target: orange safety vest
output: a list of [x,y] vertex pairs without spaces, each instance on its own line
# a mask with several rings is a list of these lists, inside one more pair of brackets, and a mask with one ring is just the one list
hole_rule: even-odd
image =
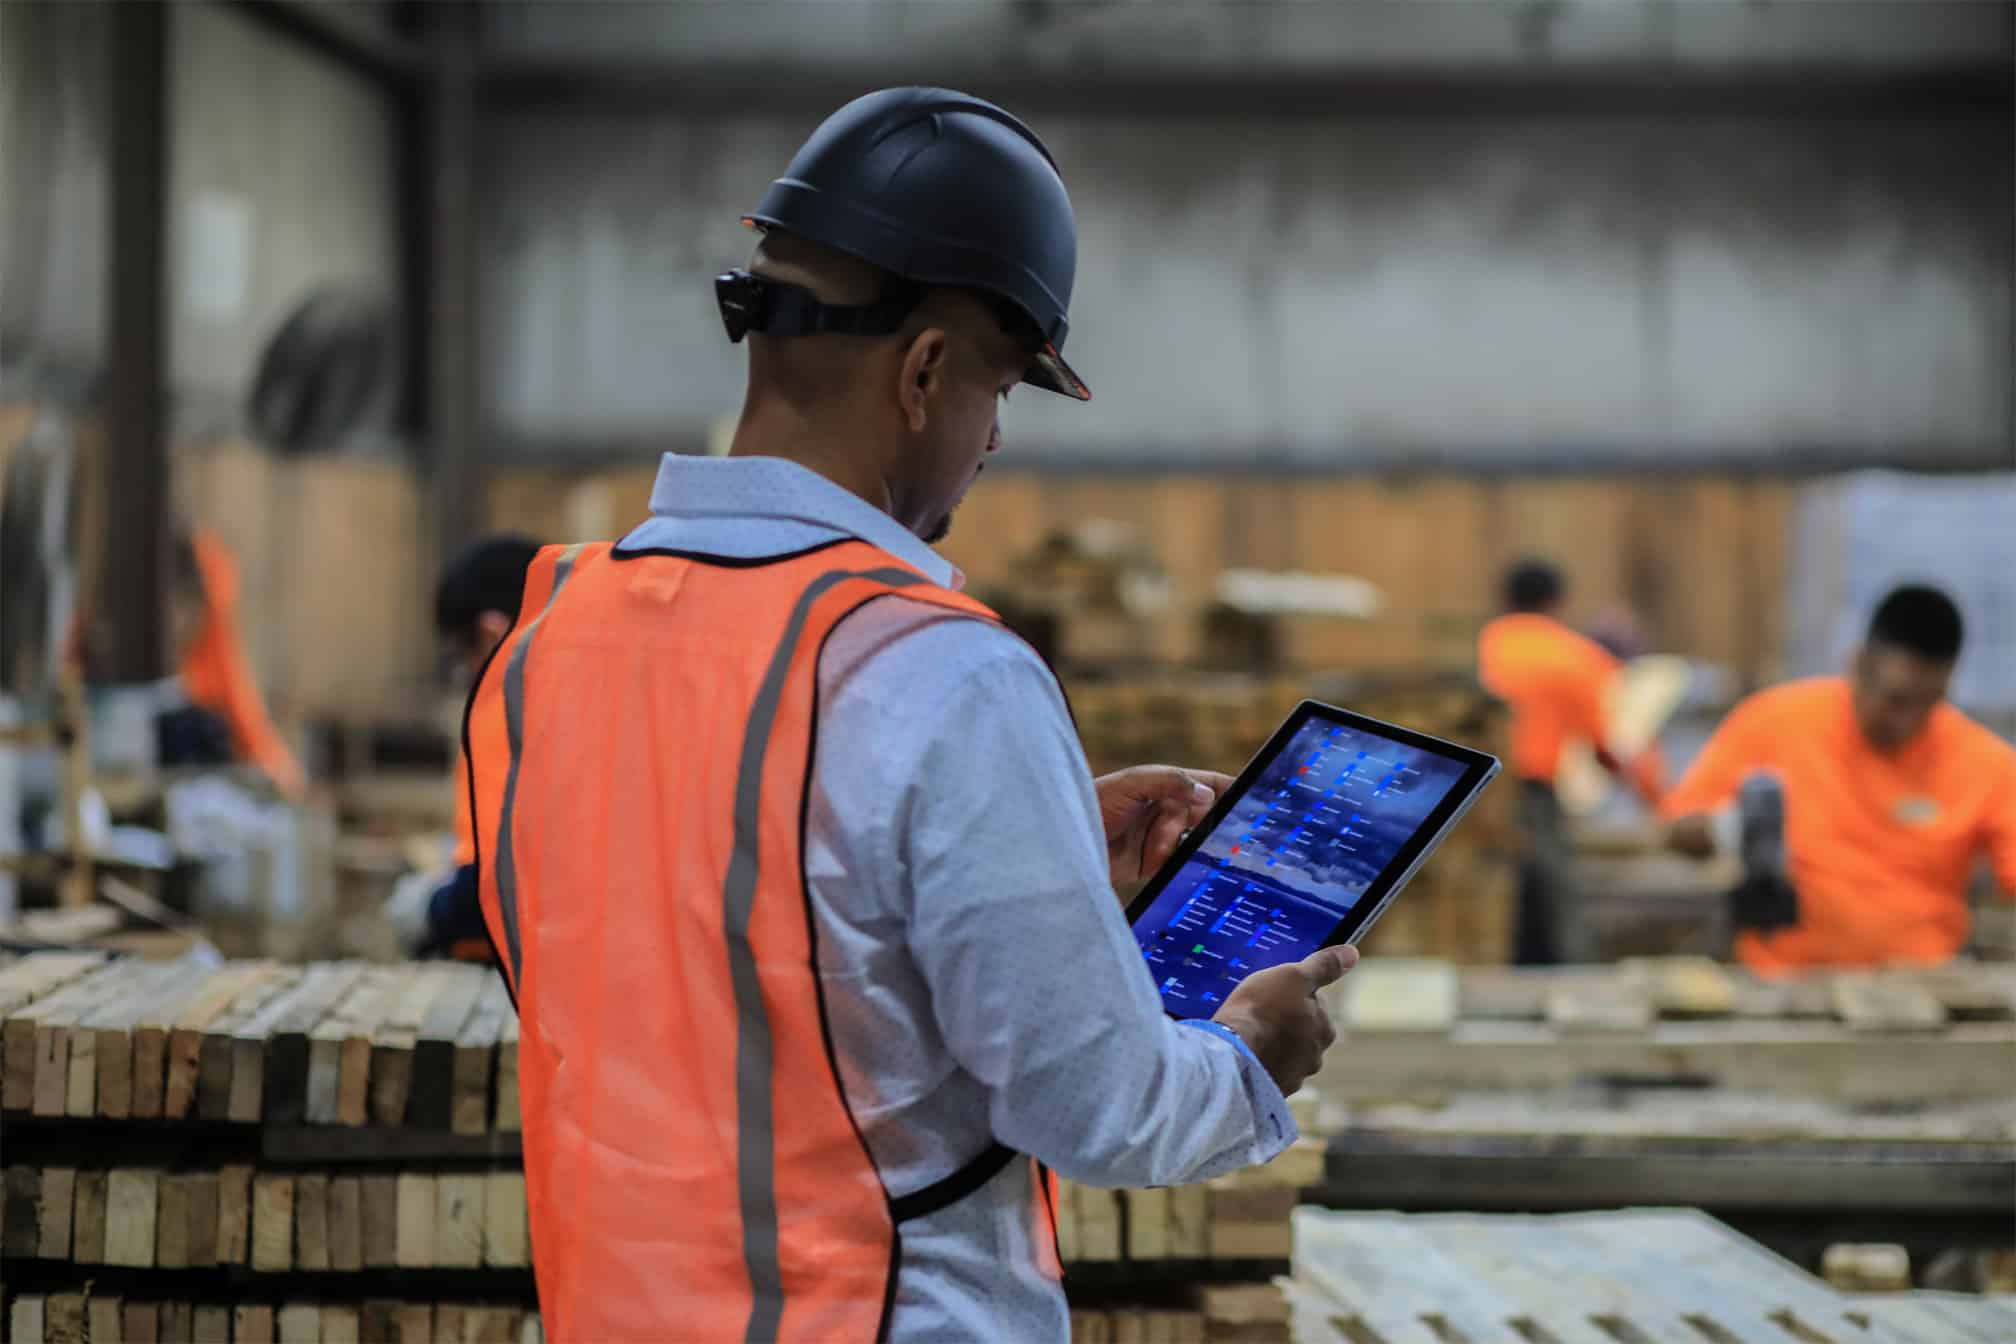
[[[999,1143],[932,1188],[895,1198],[883,1185],[839,1083],[816,961],[816,932],[803,864],[804,827],[816,733],[818,658],[829,634],[854,610],[893,593],[972,618],[995,619],[981,603],[935,585],[879,548],[850,539],[766,562],[588,544],[543,550],[530,568],[518,621],[486,665],[472,696],[464,730],[484,918],[521,1016],[519,1070],[529,1217],[537,1285],[549,1337],[559,1341],[763,1340],[866,1341],[886,1336],[900,1260],[899,1225],[976,1190],[1017,1156]],[[1044,1262],[1054,1266],[1054,1189],[1039,1169],[1047,1209],[1030,1210]]]

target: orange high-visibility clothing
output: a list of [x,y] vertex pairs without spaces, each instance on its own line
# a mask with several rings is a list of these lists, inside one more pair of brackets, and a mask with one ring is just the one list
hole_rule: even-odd
[[[1535,613],[1513,613],[1491,620],[1480,633],[1478,650],[1479,678],[1483,686],[1511,708],[1509,765],[1516,777],[1553,785],[1566,743],[1583,740],[1607,757],[1605,698],[1623,665],[1604,648],[1553,617]],[[1664,760],[1655,745],[1633,760],[1616,764],[1633,788],[1649,802],[1655,802],[1664,785]]]
[[211,533],[199,530],[191,538],[203,601],[201,627],[184,656],[179,674],[191,702],[226,719],[238,757],[257,765],[282,793],[298,799],[306,790],[306,775],[272,721],[245,652],[237,620],[239,581],[236,566],[222,542]]
[[1948,703],[1939,705],[1919,734],[1895,752],[1880,752],[1867,741],[1854,717],[1852,687],[1841,677],[1796,681],[1753,694],[1731,711],[1662,806],[1669,819],[1732,804],[1745,777],[1754,770],[1774,770],[1783,780],[1787,857],[1800,917],[1794,927],[1738,935],[1735,952],[1746,966],[1766,975],[1819,966],[1878,966],[1890,963],[1935,964],[1951,959],[1966,942],[1971,924],[1965,890],[1976,855],[1988,854],[2004,894],[2016,895],[2016,749]]
[[471,698],[465,734],[484,918],[520,1012],[520,1091],[533,1258],[546,1329],[555,1341],[874,1340],[886,1334],[900,1259],[899,1225],[971,1192],[1015,1156],[999,1144],[932,1188],[899,1197],[884,1188],[843,1093],[827,1030],[802,853],[816,729],[818,656],[829,633],[862,604],[895,595],[982,620],[993,614],[864,542],[849,540],[764,562],[592,545],[545,549],[531,566],[517,623],[487,664]]

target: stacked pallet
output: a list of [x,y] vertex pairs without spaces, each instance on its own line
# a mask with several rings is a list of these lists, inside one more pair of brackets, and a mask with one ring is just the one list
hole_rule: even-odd
[[209,969],[186,962],[111,961],[97,954],[43,954],[0,968],[0,1110],[50,1118],[406,1127],[473,1135],[517,1130],[516,1020],[500,978],[488,969],[449,963],[397,966],[337,963],[288,968],[271,962],[236,962]]
[[1072,1344],[1288,1344],[1291,1309],[1281,1289],[1272,1284],[1245,1285],[1207,1285],[1193,1291],[1194,1304],[1182,1309],[1124,1307],[1110,1310],[1075,1309],[1071,1313]]
[[214,1303],[128,1298],[100,1293],[19,1294],[13,1300],[7,1317],[12,1344],[343,1344],[544,1344],[538,1314],[513,1307],[471,1303],[435,1303],[372,1299],[344,1304],[306,1301]]
[[526,1269],[530,1262],[523,1173],[515,1170],[429,1170],[352,1174],[339,1170],[263,1169],[245,1165],[183,1170],[137,1167],[22,1166],[5,1167],[0,1252],[11,1260],[144,1269],[248,1269],[255,1273],[358,1273],[388,1269]]
[[1790,1338],[1817,1344],[2002,1344],[2016,1336],[2016,1309],[1997,1299],[1909,1293],[1864,1297],[1840,1293],[1704,1215],[1684,1209],[1561,1216],[1343,1214],[1305,1208],[1297,1213],[1293,1288],[1294,1339],[1349,1344],[1432,1344],[1453,1339],[1596,1341],[1712,1340],[1722,1344],[1777,1344]]

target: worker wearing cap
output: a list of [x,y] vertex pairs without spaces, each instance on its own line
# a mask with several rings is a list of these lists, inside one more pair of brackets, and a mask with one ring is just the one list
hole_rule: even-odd
[[1908,584],[1888,594],[1876,609],[1848,677],[1809,678],[1759,692],[1734,708],[1664,802],[1672,847],[1689,855],[1741,854],[1746,872],[1733,900],[1737,956],[1750,968],[1769,975],[1812,967],[1934,964],[1949,960],[1965,945],[1970,924],[1966,890],[1976,856],[1989,855],[2002,893],[2016,898],[2016,749],[1945,701],[1963,639],[1962,615],[1949,597],[1934,588]]
[[483,911],[521,1015],[520,1075],[533,1254],[544,1318],[558,1341],[1068,1339],[1055,1247],[1052,1171],[1102,1186],[1178,1184],[1270,1159],[1296,1132],[1284,1103],[1335,1035],[1312,994],[1355,959],[1342,948],[1253,976],[1208,1024],[1166,1017],[1111,887],[1159,864],[1223,780],[1156,766],[1092,780],[1056,682],[1037,656],[960,589],[960,575],[931,548],[999,440],[998,403],[1021,383],[1082,400],[1087,388],[1061,357],[1076,260],[1075,220],[1055,163],[1032,131],[996,106],[947,90],[904,88],[857,99],[820,125],[748,219],[763,234],[752,265],[716,281],[729,338],[749,341],[748,387],[728,458],[666,457],[646,521],[617,544],[549,548],[533,563],[516,623],[474,691],[467,728]]
[[1624,762],[1608,748],[1605,703],[1623,665],[1614,654],[1560,620],[1565,587],[1558,569],[1544,561],[1526,560],[1512,567],[1505,579],[1506,613],[1486,624],[1479,637],[1479,680],[1511,710],[1510,768],[1519,782],[1519,814],[1525,842],[1515,934],[1514,960],[1521,965],[1594,961],[1598,951],[1593,929],[1573,887],[1569,840],[1555,784],[1565,750],[1571,742],[1586,742],[1604,767],[1626,778],[1643,798],[1655,804],[1664,769],[1656,747]]

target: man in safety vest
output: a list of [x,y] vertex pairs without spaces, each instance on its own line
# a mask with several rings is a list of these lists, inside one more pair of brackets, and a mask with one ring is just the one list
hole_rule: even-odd
[[1285,1104],[1335,1036],[1313,994],[1356,959],[1341,948],[1248,979],[1213,1022],[1179,1024],[1166,1017],[1111,888],[1161,861],[1223,780],[1152,766],[1093,781],[1052,674],[975,600],[931,546],[999,440],[998,401],[1020,382],[1083,399],[1086,388],[1060,356],[1076,259],[1075,221],[1055,164],[1031,130],[996,106],[945,89],[888,89],[848,104],[818,128],[747,221],[764,234],[751,268],[720,276],[716,293],[731,340],[749,339],[749,385],[728,458],[665,457],[647,521],[618,543],[549,548],[533,563],[516,623],[474,691],[466,727],[483,911],[521,1015],[520,1077],[534,1264],[548,1333],[558,1341],[1068,1339],[1047,1167],[1089,1184],[1185,1183],[1272,1158],[1296,1133]]

